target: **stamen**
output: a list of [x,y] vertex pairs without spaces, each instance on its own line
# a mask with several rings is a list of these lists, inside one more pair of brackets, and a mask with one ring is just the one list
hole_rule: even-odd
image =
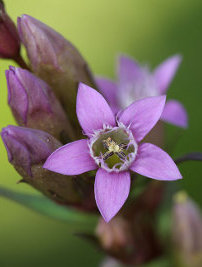
[[121,152],[117,152],[114,154],[118,155],[119,158],[123,160],[125,160],[126,155],[125,154],[124,152],[120,151]]
[[127,148],[127,145],[123,143],[122,143],[118,145],[114,140],[113,141],[111,137],[106,138],[108,139],[102,141],[104,148],[106,148],[108,151],[104,153],[103,158],[103,160],[105,160],[109,158],[115,154],[122,160],[125,160],[126,155],[124,155],[126,154],[122,151]]
[[106,160],[113,155],[114,155],[114,152],[110,152],[109,151],[105,152],[105,154],[103,156],[103,160]]
[[102,130],[95,132],[91,139],[89,144],[91,155],[94,159],[97,164],[102,168],[110,172],[118,172],[122,171],[127,170],[130,165],[136,157],[137,149],[137,145],[132,134],[130,130],[123,125],[121,123],[118,127],[110,128],[103,128]]

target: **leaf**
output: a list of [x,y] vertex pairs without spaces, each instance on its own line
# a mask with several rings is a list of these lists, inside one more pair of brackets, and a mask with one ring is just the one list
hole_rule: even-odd
[[175,160],[175,163],[178,164],[182,163],[186,161],[202,161],[202,153],[200,152],[191,152],[193,153],[189,153],[182,156]]
[[89,223],[89,219],[96,218],[96,215],[93,215],[88,213],[84,213],[72,208],[67,208],[63,206],[61,206],[50,200],[46,197],[42,195],[33,195],[22,193],[16,192],[6,188],[0,187],[0,198],[1,196],[16,202],[43,215],[62,221],[70,223]]

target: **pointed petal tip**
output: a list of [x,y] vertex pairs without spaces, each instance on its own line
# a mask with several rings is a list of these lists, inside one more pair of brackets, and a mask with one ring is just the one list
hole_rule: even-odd
[[126,63],[130,62],[132,64],[136,63],[135,59],[131,56],[127,54],[123,53],[119,52],[121,53],[118,53],[117,58],[117,63],[118,61],[121,65],[121,63],[125,63],[126,61]]
[[96,204],[103,218],[106,222],[108,222],[117,214],[124,204],[128,197],[130,190],[130,172],[110,173],[102,169],[98,169],[96,175],[94,187]]
[[79,82],[78,87],[77,96],[77,100],[78,98],[83,91],[84,89],[86,91],[91,90],[95,90],[95,89],[82,82]]
[[81,90],[81,87],[86,84],[83,84],[85,83],[79,82],[78,86],[78,90]]
[[49,161],[48,159],[50,158],[48,158],[45,163],[44,162],[43,168],[46,169],[50,170]]
[[174,77],[177,71],[182,60],[182,57],[179,55],[175,55],[171,57],[170,57],[164,61],[154,70],[153,75],[154,73],[154,78],[157,84],[159,91],[159,93],[164,93],[166,92]]
[[110,217],[106,218],[108,217],[105,217],[105,215],[101,213],[101,210],[100,212],[105,222],[108,223],[113,219],[116,214],[114,216]]
[[86,91],[90,89],[92,90],[96,90],[95,89],[82,82],[79,82],[78,87],[77,97],[78,99],[78,94],[80,94],[82,90],[86,90]]
[[88,85],[82,82],[79,82],[78,87],[78,92],[80,92],[82,90],[91,91],[92,90],[97,92],[95,89]]
[[47,159],[43,165],[43,168],[47,170],[59,173],[64,175],[64,173],[57,171],[56,172],[52,166],[50,158],[51,156],[54,152],[53,152]]
[[96,130],[102,129],[104,124],[110,125],[113,126],[115,125],[115,117],[110,107],[104,97],[97,91],[91,87],[83,83],[80,83],[79,86],[77,96],[76,107],[76,111],[79,122],[82,128],[87,135],[91,136],[92,133]]
[[165,151],[158,147],[152,144],[148,143],[142,143],[139,147],[137,157],[133,163],[130,168],[133,171],[138,173],[143,176],[157,180],[166,181],[173,181],[177,180],[182,179],[182,176],[177,166],[173,160]]
[[133,81],[141,71],[141,65],[133,58],[128,55],[124,54],[119,54],[117,57],[116,69],[117,69],[116,71],[119,78],[120,83],[125,83],[132,80]]
[[177,53],[178,54],[174,54],[163,61],[162,63],[169,61],[174,63],[178,65],[179,64],[182,62],[183,56],[182,55]]
[[186,110],[182,104],[176,100],[168,100],[166,104],[163,112],[161,118],[164,121],[179,127],[186,129],[188,126],[188,116]]

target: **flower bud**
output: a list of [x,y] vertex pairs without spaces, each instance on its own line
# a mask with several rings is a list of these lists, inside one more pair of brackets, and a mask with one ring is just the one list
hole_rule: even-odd
[[52,199],[63,204],[76,203],[81,200],[80,199],[78,194],[78,190],[76,190],[74,182],[74,178],[58,174],[48,171],[43,168],[43,165],[48,156],[54,151],[61,146],[61,143],[49,134],[39,130],[27,128],[16,126],[8,126],[3,129],[1,135],[8,154],[8,158],[10,162],[15,168],[22,177],[24,181],[28,183]]
[[0,56],[1,58],[16,59],[18,56],[19,58],[20,46],[20,41],[17,30],[15,25],[6,12],[5,9],[3,1],[0,1]]
[[90,71],[85,61],[76,48],[60,34],[41,22],[27,15],[24,15],[20,18],[18,18],[18,28],[21,40],[25,46],[30,61],[31,67],[34,73],[50,84],[56,94],[68,113],[73,124],[77,123],[75,112],[75,107],[76,95],[79,81],[94,87],[96,87]]
[[9,160],[13,165],[17,167],[21,167],[28,175],[32,176],[31,167],[32,165],[40,163],[45,161],[48,156],[61,145],[57,140],[47,133],[39,130],[32,129],[10,125],[3,129],[1,135],[7,150]]
[[66,115],[62,107],[49,86],[45,82],[40,79],[36,77],[28,71],[20,68],[10,67],[10,69],[6,71],[6,75],[8,88],[8,101],[14,116],[19,125],[37,129],[43,130],[47,132],[60,140],[67,139],[66,137],[69,136],[73,140],[73,133],[70,126]]
[[128,222],[121,217],[116,217],[108,223],[107,223],[101,218],[96,229],[96,234],[99,239],[102,246],[106,251],[111,251],[111,253],[115,253],[118,252],[123,249],[124,250],[130,249],[131,246],[133,246],[133,242],[132,238],[130,224],[129,226]]
[[175,253],[179,266],[188,267],[198,267],[202,266],[202,219],[200,211],[194,202],[187,196],[185,192],[180,192],[175,195],[174,199],[173,216],[172,215],[173,223],[172,228],[173,240],[175,248]]

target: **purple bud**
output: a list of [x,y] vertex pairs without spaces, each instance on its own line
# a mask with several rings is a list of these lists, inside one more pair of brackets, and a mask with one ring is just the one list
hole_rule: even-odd
[[95,88],[94,80],[85,61],[76,48],[62,36],[51,28],[34,18],[24,14],[21,18],[18,18],[18,28],[21,40],[25,46],[33,72],[47,82],[51,86],[71,118],[72,123],[75,124],[77,120],[75,118],[75,107],[76,95],[79,82],[82,82]]
[[15,25],[8,15],[7,14],[4,6],[3,1],[0,1],[0,56],[1,58],[16,59],[18,56],[19,58],[20,46],[20,41],[17,30]]
[[51,172],[44,169],[43,165],[48,156],[54,151],[61,146],[61,143],[59,142],[53,137],[47,133],[42,131],[33,129],[16,126],[8,126],[3,129],[1,135],[8,154],[8,158],[10,162],[15,168],[22,177],[24,181],[31,185],[55,201],[59,202],[65,205],[68,204],[76,204],[76,205],[80,203],[80,199],[77,188],[75,186],[74,177],[69,177]]
[[14,116],[19,125],[37,129],[43,130],[47,132],[57,138],[60,139],[66,135],[72,139],[72,134],[67,117],[61,105],[55,96],[51,89],[45,82],[40,79],[36,77],[28,71],[20,68],[10,67],[10,69],[6,71],[6,75],[8,88],[8,102],[10,106]]
[[24,171],[31,176],[31,166],[45,161],[49,155],[61,145],[57,140],[47,133],[42,131],[23,127],[15,126],[8,126],[5,128],[3,128],[1,135],[7,150],[9,160],[14,166],[23,168]]
[[199,209],[193,201],[189,198],[185,192],[180,192],[175,195],[174,201],[173,214],[173,228],[172,226],[173,234],[173,238],[177,259],[181,264],[181,266],[191,266],[195,267],[198,266],[202,266],[202,217]]

